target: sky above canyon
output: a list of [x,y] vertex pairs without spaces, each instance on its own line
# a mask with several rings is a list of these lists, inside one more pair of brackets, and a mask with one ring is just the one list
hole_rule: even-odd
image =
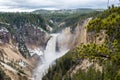
[[[55,10],[62,9],[71,9],[82,8],[86,8],[101,9],[105,9],[107,8],[107,4],[108,0],[0,0],[0,12],[28,12],[39,9]],[[120,0],[110,0],[109,5],[113,4],[118,5],[119,1]]]

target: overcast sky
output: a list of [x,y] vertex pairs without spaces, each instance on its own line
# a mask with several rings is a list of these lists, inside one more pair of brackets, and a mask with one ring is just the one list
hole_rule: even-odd
[[[24,11],[32,11],[38,9],[50,9],[48,10],[57,9],[68,9],[83,8],[100,8],[98,9],[102,8],[106,8],[107,2],[109,0],[0,0],[0,11],[10,12],[14,12],[19,11],[19,12]],[[119,0],[110,0],[110,5],[113,4],[117,4]]]

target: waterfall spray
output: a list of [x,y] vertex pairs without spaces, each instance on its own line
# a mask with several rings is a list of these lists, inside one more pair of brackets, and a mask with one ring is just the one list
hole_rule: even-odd
[[57,36],[60,34],[51,34],[52,37],[50,39],[47,44],[46,48],[44,52],[44,55],[42,55],[41,59],[37,67],[34,71],[34,80],[42,80],[42,78],[47,72],[50,66],[54,63],[56,59],[61,57],[62,56],[66,53],[67,53],[68,50],[66,49],[67,50],[62,50],[58,52],[56,52],[56,44]]

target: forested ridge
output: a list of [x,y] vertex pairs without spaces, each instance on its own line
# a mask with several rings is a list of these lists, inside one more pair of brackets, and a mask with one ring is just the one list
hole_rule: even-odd
[[16,26],[19,30],[20,26],[25,26],[23,25],[28,24],[40,27],[44,29],[45,31],[46,29],[47,20],[39,14],[27,13],[2,13],[1,11],[0,16],[0,22],[2,23],[6,23],[12,26]]
[[[58,32],[59,30],[59,32],[63,29],[67,27],[70,27],[73,32],[78,22],[80,22],[82,24],[84,20],[90,17],[94,17],[98,15],[96,14],[98,14],[102,11],[90,11],[92,12],[85,13],[81,13],[77,12],[79,13],[67,14],[55,14],[55,16],[51,16],[54,20],[55,18],[57,23],[58,21],[57,26],[55,24],[54,27],[54,32]],[[61,23],[62,23],[64,24],[58,27],[58,25]]]
[[[89,32],[93,32],[96,34],[93,36],[97,36],[97,33],[101,32],[99,31],[104,31],[106,36],[105,41],[105,42],[101,44],[97,44],[94,42],[88,44],[84,44],[84,43],[70,51],[64,56],[56,61],[56,65],[54,65],[50,68],[49,69],[48,73],[43,77],[43,80],[120,80],[120,7],[116,7],[112,6],[108,9],[100,13],[93,18],[86,27],[88,34]],[[75,66],[82,63],[81,62],[86,59],[87,59],[91,62],[99,64],[99,66],[102,66],[102,71],[96,70],[94,66],[95,65],[88,67],[87,71],[82,69],[79,69],[76,73],[71,76],[71,74],[70,69]]]

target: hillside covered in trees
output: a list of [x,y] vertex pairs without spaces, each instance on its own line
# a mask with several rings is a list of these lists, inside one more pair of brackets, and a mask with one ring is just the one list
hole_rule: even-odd
[[39,14],[40,15],[29,13],[3,13],[5,12],[2,13],[1,11],[0,16],[0,22],[10,24],[11,26],[14,25],[18,28],[20,28],[20,26],[22,26],[26,24],[29,24],[43,28],[45,30],[46,30],[46,26],[47,22],[44,17],[43,17]]
[[[56,64],[50,67],[48,72],[43,78],[43,80],[120,80],[120,7],[115,7],[113,6],[108,9],[96,15],[89,23],[86,27],[87,33],[95,33],[92,35],[96,38],[97,38],[99,33],[102,32],[104,32],[105,37],[106,35],[104,42],[101,44],[97,44],[96,42],[92,42],[84,43],[76,47],[72,50],[62,57],[60,59],[56,60]],[[85,60],[88,60],[88,62],[83,68],[82,66],[85,62]],[[90,66],[85,67],[88,63],[89,64]],[[101,40],[101,38],[98,39]],[[95,66],[98,65],[97,67]],[[91,66],[90,64],[92,64]]]
[[85,8],[79,8],[81,9],[77,8],[79,9],[69,9],[55,10],[37,10],[33,11],[34,14],[38,14],[41,15],[46,19],[47,19],[49,25],[53,28],[53,32],[59,32],[63,29],[69,26],[73,26],[71,27],[75,26],[75,25],[77,21],[85,19],[89,17],[94,16],[100,12],[104,10],[95,9]]

